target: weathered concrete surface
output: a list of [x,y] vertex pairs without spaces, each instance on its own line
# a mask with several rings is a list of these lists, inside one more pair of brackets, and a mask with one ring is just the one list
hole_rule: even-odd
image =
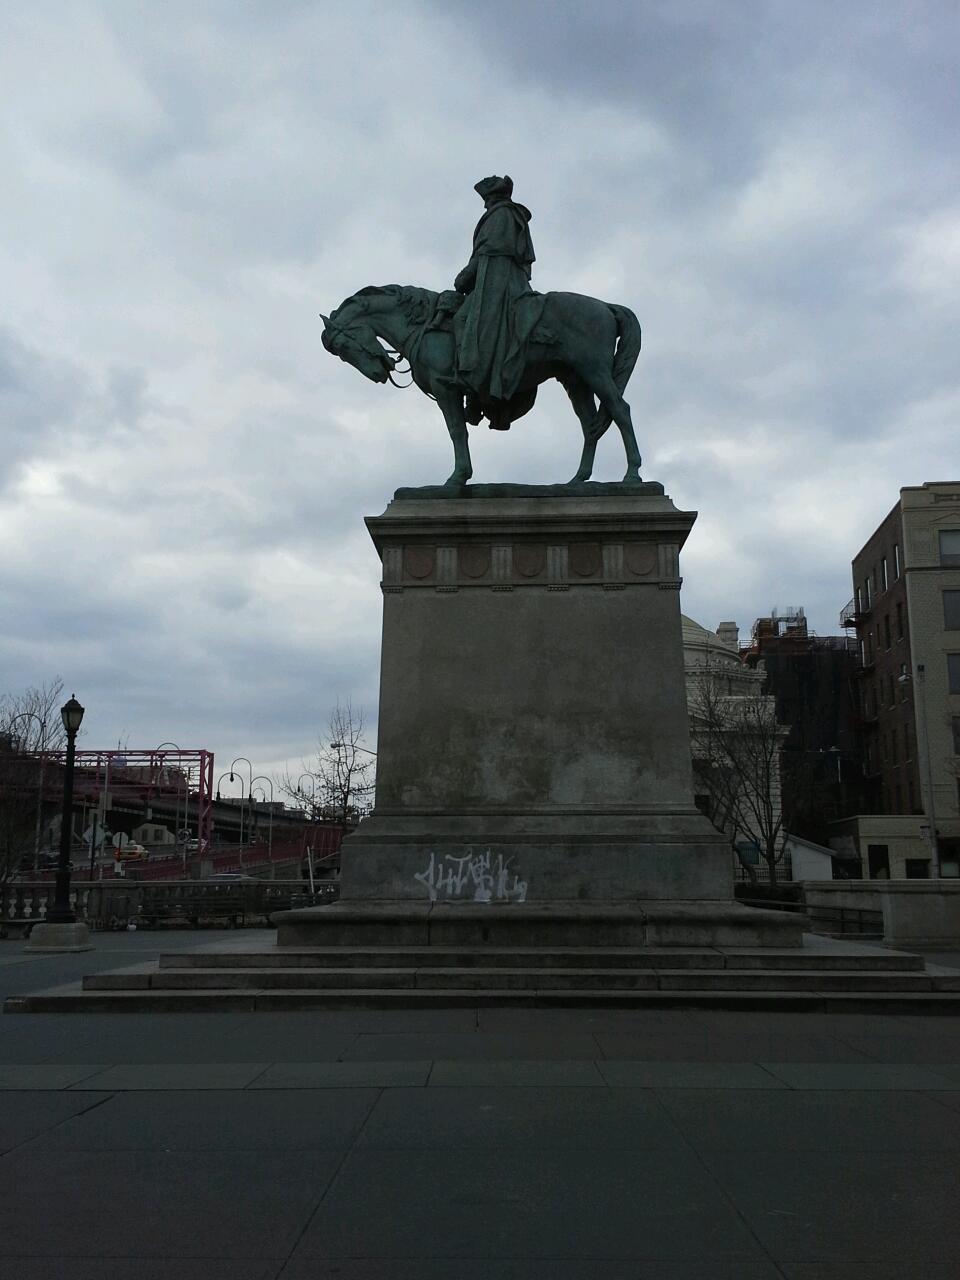
[[679,551],[695,519],[660,493],[617,488],[599,496],[557,494],[555,486],[516,497],[396,499],[383,515],[366,521],[383,562],[384,605],[376,812],[343,847],[341,889],[344,901],[529,902],[632,902],[681,899],[729,902],[732,896],[729,849],[694,806],[679,611]]
[[894,945],[929,946],[960,946],[960,880],[868,880],[804,882],[804,898],[810,906],[846,907],[883,911],[884,941]]
[[556,902],[528,904],[475,904],[340,902],[329,906],[276,913],[271,920],[277,924],[279,946],[413,946],[626,947],[653,945],[668,947],[734,946],[749,947],[802,947],[804,918],[797,914],[760,910],[731,903],[671,902],[642,902],[611,904],[568,904]]
[[84,922],[61,923],[45,921],[41,921],[32,928],[25,950],[31,952],[84,952],[92,949],[88,927]]

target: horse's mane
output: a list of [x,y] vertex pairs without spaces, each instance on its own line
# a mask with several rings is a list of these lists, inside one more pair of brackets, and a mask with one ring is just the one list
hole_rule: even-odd
[[356,299],[386,295],[395,298],[398,306],[408,321],[414,324],[424,324],[433,315],[438,296],[438,292],[416,286],[386,285],[388,286],[368,286],[359,290],[342,304],[343,308]]

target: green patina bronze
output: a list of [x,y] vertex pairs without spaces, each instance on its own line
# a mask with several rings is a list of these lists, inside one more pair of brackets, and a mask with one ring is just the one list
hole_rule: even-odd
[[579,484],[591,477],[597,443],[613,421],[621,432],[627,461],[624,483],[640,484],[640,456],[624,391],[640,352],[640,326],[633,312],[624,306],[572,293],[536,294],[529,283],[535,256],[529,230],[530,212],[512,199],[512,179],[492,176],[475,184],[486,208],[475,230],[470,261],[457,277],[454,290],[440,293],[414,286],[370,286],[351,296],[324,321],[323,346],[376,382],[392,381],[399,357],[407,359],[414,384],[438,402],[454,445],[455,466],[446,486],[463,486],[472,474],[467,427],[487,418],[491,428],[504,430],[533,407],[539,385],[553,377],[567,390],[584,435],[580,464],[571,484]]
[[[467,296],[454,321],[458,375],[468,390],[466,421],[477,424],[485,413],[494,429],[508,429],[513,416],[510,408],[523,375],[525,347],[542,313],[544,298],[530,289],[531,270],[535,257],[528,225],[532,216],[525,206],[512,201],[512,179],[493,176],[476,183],[475,189],[484,200],[486,210],[475,228],[471,260],[455,279],[454,290]],[[522,403],[514,407],[525,412]]]

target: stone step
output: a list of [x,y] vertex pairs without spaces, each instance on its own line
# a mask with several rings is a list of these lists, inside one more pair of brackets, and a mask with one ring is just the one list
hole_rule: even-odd
[[145,966],[134,969],[87,976],[83,981],[84,991],[139,990],[164,991],[234,990],[413,989],[451,992],[456,991],[509,989],[538,991],[617,990],[666,990],[793,991],[799,990],[900,991],[960,988],[960,977],[934,977],[924,972],[789,971],[736,970],[501,968],[313,968],[161,969]]
[[460,991],[399,988],[272,990],[153,991],[149,990],[84,991],[78,982],[67,986],[6,999],[4,1012],[241,1012],[364,1008],[377,1009],[513,1007],[619,1009],[669,1008],[699,1008],[834,1013],[914,1013],[952,1015],[960,1012],[960,991],[741,991],[692,989],[682,990],[477,990]]
[[628,969],[673,968],[743,970],[759,969],[889,971],[923,971],[924,964],[922,956],[877,949],[873,952],[799,948],[742,950],[663,948],[550,948],[350,947],[302,948],[280,947],[256,952],[178,952],[161,954],[159,962],[163,970],[191,969],[348,968],[388,969],[393,968],[543,968]]

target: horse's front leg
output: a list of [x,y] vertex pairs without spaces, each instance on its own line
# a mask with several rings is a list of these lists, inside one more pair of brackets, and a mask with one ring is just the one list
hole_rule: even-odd
[[468,440],[468,430],[465,418],[462,389],[450,386],[436,390],[436,399],[442,413],[454,447],[455,461],[454,469],[445,484],[449,486],[464,485],[473,475]]

